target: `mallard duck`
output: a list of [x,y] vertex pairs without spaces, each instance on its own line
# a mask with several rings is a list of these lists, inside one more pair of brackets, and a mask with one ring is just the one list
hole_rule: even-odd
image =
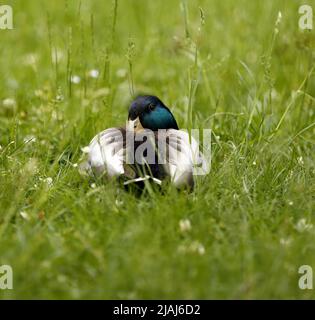
[[150,95],[143,95],[136,98],[131,104],[129,108],[127,125],[125,127],[109,128],[99,133],[93,138],[88,147],[86,152],[88,157],[86,165],[86,169],[92,174],[97,176],[120,177],[124,179],[124,184],[137,183],[147,180],[151,180],[160,185],[164,179],[169,178],[172,183],[178,188],[185,186],[193,187],[194,183],[194,167],[201,167],[206,173],[208,170],[208,166],[203,156],[199,151],[199,146],[195,139],[189,137],[188,133],[179,129],[175,118],[170,110],[158,97]]

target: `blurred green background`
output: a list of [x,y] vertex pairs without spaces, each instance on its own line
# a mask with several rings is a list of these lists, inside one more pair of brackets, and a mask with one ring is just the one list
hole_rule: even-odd
[[[7,1],[13,8],[14,30],[0,30],[0,264],[10,264],[14,272],[14,290],[0,291],[2,298],[206,298],[314,298],[313,290],[300,290],[298,286],[298,267],[305,264],[315,267],[315,198],[314,135],[315,131],[314,30],[300,30],[298,9],[301,4],[315,5],[310,1],[269,0],[175,1],[65,1]],[[122,190],[118,184],[95,182],[79,175],[77,167],[81,157],[81,150],[96,133],[108,127],[124,124],[131,98],[139,92],[157,95],[170,107],[181,128],[189,126],[188,109],[193,109],[192,123],[195,128],[212,128],[212,173],[198,181],[196,189],[190,194],[178,192],[168,185],[165,193],[144,194],[140,199]],[[189,220],[191,228],[183,228],[183,220]]]

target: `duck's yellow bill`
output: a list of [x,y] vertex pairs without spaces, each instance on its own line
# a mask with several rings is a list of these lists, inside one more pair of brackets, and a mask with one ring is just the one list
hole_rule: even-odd
[[135,131],[136,133],[143,130],[144,129],[140,121],[139,117],[137,117],[137,118],[133,120],[129,119],[128,122],[128,129],[131,130]]

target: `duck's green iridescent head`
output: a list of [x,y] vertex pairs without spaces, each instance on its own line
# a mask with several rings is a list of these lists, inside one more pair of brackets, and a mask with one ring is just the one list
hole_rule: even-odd
[[149,129],[153,131],[157,131],[159,129],[178,129],[177,123],[174,117],[169,108],[165,106],[161,100],[155,96],[146,95],[142,96],[138,96],[131,104],[129,109],[128,120],[134,123],[134,127],[136,131],[142,128]]

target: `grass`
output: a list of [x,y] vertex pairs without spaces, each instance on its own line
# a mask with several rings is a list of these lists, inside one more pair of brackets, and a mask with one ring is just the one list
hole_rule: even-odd
[[[314,298],[313,290],[300,290],[298,286],[298,268],[305,264],[315,267],[315,161],[315,111],[314,50],[315,30],[301,31],[298,27],[298,6],[308,1],[181,1],[105,1],[9,1],[14,10],[14,30],[1,30],[0,97],[0,264],[11,264],[14,274],[14,290],[0,291],[1,298],[145,298],[242,298]],[[212,167],[209,175],[199,180],[193,193],[189,194],[168,187],[166,193],[146,193],[140,198],[122,190],[115,182],[99,183],[80,176],[76,164],[80,162],[81,150],[98,131],[124,123],[133,92],[144,92],[157,95],[172,109],[181,128],[212,128]],[[182,219],[189,219],[192,229],[184,231],[179,228]],[[89,70],[99,70],[99,78],[90,77]],[[283,18],[276,23],[279,10]]]

